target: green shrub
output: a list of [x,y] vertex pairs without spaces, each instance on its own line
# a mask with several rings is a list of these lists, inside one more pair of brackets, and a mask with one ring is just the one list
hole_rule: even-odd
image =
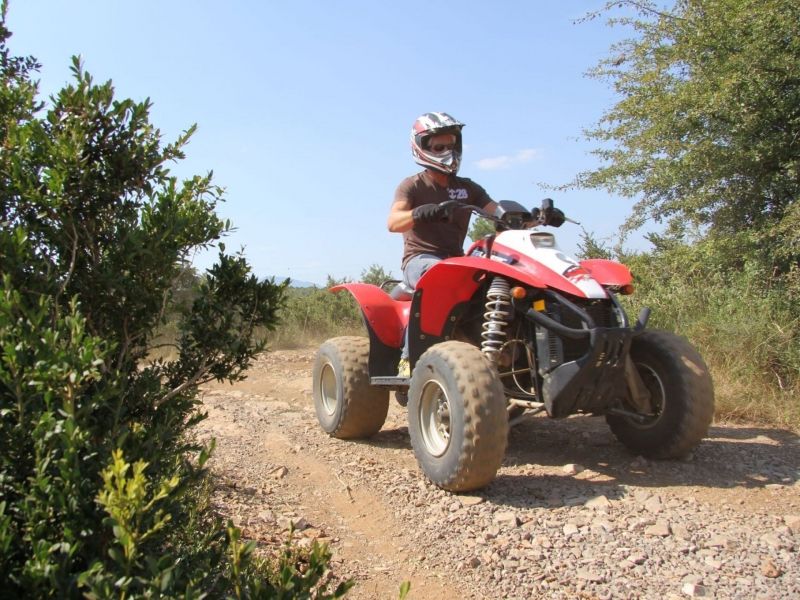
[[591,233],[584,231],[579,249],[583,257],[616,258],[627,264],[634,274],[636,294],[620,298],[631,315],[636,315],[641,307],[648,306],[652,311],[648,326],[677,332],[689,338],[702,354],[711,369],[715,385],[718,418],[753,421],[788,427],[800,431],[800,271],[796,266],[786,271],[772,264],[768,253],[759,252],[757,236],[747,231],[720,239],[710,235],[687,240],[680,236],[649,236],[654,245],[653,251],[635,253],[609,247]]
[[271,346],[287,348],[304,347],[338,335],[366,335],[360,308],[350,293],[346,291],[334,293],[328,289],[338,282],[329,277],[325,288],[288,288],[286,298],[286,303],[281,313],[281,322],[274,332],[266,334]]
[[[252,556],[252,545],[243,545],[235,528],[226,529],[209,510],[206,462],[212,449],[195,444],[189,432],[204,416],[198,409],[197,388],[207,381],[238,381],[262,345],[259,332],[274,328],[287,286],[255,279],[243,255],[226,255],[221,243],[219,260],[187,294],[179,293],[190,253],[217,240],[231,228],[214,213],[222,194],[207,175],[177,182],[164,165],[180,158],[191,129],[175,143],[163,145],[159,131],[149,123],[149,103],[115,99],[111,82],[97,85],[74,59],[74,82],[56,94],[44,115],[30,74],[38,67],[33,59],[9,56],[4,3],[0,25],[0,212],[0,582],[0,596],[19,598],[88,598],[340,597],[348,583],[329,593],[322,577],[330,556],[323,547],[283,562],[278,574]],[[153,358],[158,333],[171,315],[180,315],[175,325],[174,346],[169,358]]]
[[698,348],[709,364],[715,381],[718,418],[752,420],[800,429],[800,318],[799,287],[794,283],[797,271],[781,274],[755,258],[743,259],[732,265],[735,256],[728,247],[707,239],[690,244],[677,243],[663,244],[653,252],[624,256],[636,279],[636,293],[628,301],[633,313],[641,306],[648,306],[653,310],[649,326],[672,330],[687,336]]

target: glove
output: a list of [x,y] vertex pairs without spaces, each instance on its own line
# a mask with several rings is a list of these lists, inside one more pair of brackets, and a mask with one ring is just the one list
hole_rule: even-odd
[[543,224],[548,225],[554,227],[560,227],[565,221],[565,216],[562,210],[556,208],[547,209],[543,212]]
[[449,221],[455,208],[459,203],[455,200],[448,200],[438,204],[427,204],[419,206],[413,209],[412,216],[415,223],[443,221]]

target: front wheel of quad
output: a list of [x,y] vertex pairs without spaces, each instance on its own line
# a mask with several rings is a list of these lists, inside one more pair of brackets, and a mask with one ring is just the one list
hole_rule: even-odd
[[408,419],[411,442],[416,458],[426,476],[439,487],[452,491],[467,491],[483,487],[493,480],[505,454],[508,432],[508,420],[503,387],[495,369],[478,348],[464,342],[448,341],[433,346],[421,356],[413,371],[409,390]]
[[685,338],[664,331],[648,330],[633,338],[630,356],[645,386],[650,393],[652,412],[639,418],[609,414],[606,419],[614,435],[629,449],[649,458],[679,458],[689,453],[707,433],[713,417],[714,407],[713,385],[708,369],[701,356]]
[[343,439],[366,438],[378,432],[385,422],[389,404],[389,393],[387,389],[371,386],[368,368],[369,340],[365,337],[345,336],[331,339],[322,344],[317,353],[312,374],[314,404],[318,420],[323,430],[335,437]]

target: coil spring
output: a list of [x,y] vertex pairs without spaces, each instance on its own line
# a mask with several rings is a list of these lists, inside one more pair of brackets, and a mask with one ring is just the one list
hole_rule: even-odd
[[495,277],[492,282],[486,295],[487,299],[483,325],[481,349],[492,361],[496,360],[498,354],[505,342],[507,335],[505,328],[512,313],[511,306],[510,284],[501,277]]

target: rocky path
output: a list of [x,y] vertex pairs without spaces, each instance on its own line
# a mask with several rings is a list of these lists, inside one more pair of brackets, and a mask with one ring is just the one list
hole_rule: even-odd
[[263,353],[245,380],[235,386],[212,385],[206,388],[203,401],[210,417],[200,425],[200,436],[217,438],[217,449],[211,463],[219,483],[214,498],[219,510],[242,528],[246,537],[268,545],[283,542],[290,522],[295,522],[299,543],[327,542],[334,552],[334,575],[354,578],[357,583],[348,598],[397,598],[401,581],[411,581],[410,599],[511,598],[800,598],[800,438],[789,432],[745,426],[717,425],[688,461],[655,463],[631,455],[613,438],[602,419],[579,417],[558,421],[533,416],[512,429],[506,460],[497,478],[488,488],[471,495],[451,495],[429,484],[418,469],[410,445],[404,410],[393,401],[384,429],[370,441],[346,442],[330,438],[318,427],[311,399],[311,371],[314,349]]

